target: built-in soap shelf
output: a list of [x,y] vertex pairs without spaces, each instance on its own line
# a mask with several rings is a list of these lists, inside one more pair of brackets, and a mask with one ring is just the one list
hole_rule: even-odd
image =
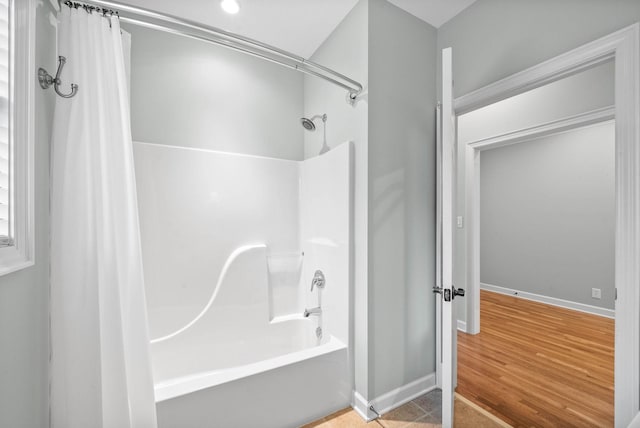
[[268,287],[269,303],[269,316],[270,322],[280,322],[303,317],[300,310],[299,295],[299,288],[302,271],[304,255],[300,249],[295,251],[277,252],[272,252],[267,255]]
[[302,313],[294,313],[296,314],[291,314],[287,315],[277,316],[270,319],[270,324],[274,324],[286,322],[294,320],[303,320],[308,319],[310,318],[305,318]]

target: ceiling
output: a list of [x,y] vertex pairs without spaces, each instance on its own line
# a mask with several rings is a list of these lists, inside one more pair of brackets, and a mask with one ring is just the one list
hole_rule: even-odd
[[[315,51],[351,10],[358,0],[238,0],[241,6],[240,12],[236,15],[228,15],[220,9],[220,0],[118,0],[124,3],[178,16],[206,24],[249,37],[307,58],[311,56]],[[434,26],[439,27],[476,0],[389,0],[390,2]]]
[[437,28],[448,21],[477,0],[389,0],[389,2],[421,19]]

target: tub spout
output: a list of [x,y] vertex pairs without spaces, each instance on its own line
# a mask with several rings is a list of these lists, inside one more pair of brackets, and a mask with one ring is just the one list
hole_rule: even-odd
[[315,307],[317,308],[305,309],[303,316],[307,319],[310,315],[314,315],[319,316],[322,312],[322,311],[321,307]]

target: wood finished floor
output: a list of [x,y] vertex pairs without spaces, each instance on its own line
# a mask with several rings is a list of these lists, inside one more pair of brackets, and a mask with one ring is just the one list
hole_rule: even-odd
[[614,420],[613,382],[614,378],[614,320],[486,291],[481,291],[481,333],[476,336],[458,332],[458,393],[515,427],[612,427]]

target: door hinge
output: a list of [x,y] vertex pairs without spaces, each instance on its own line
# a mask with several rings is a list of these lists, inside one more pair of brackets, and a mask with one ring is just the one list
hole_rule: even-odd
[[616,287],[614,290],[614,300],[617,300],[618,296],[617,289]]

